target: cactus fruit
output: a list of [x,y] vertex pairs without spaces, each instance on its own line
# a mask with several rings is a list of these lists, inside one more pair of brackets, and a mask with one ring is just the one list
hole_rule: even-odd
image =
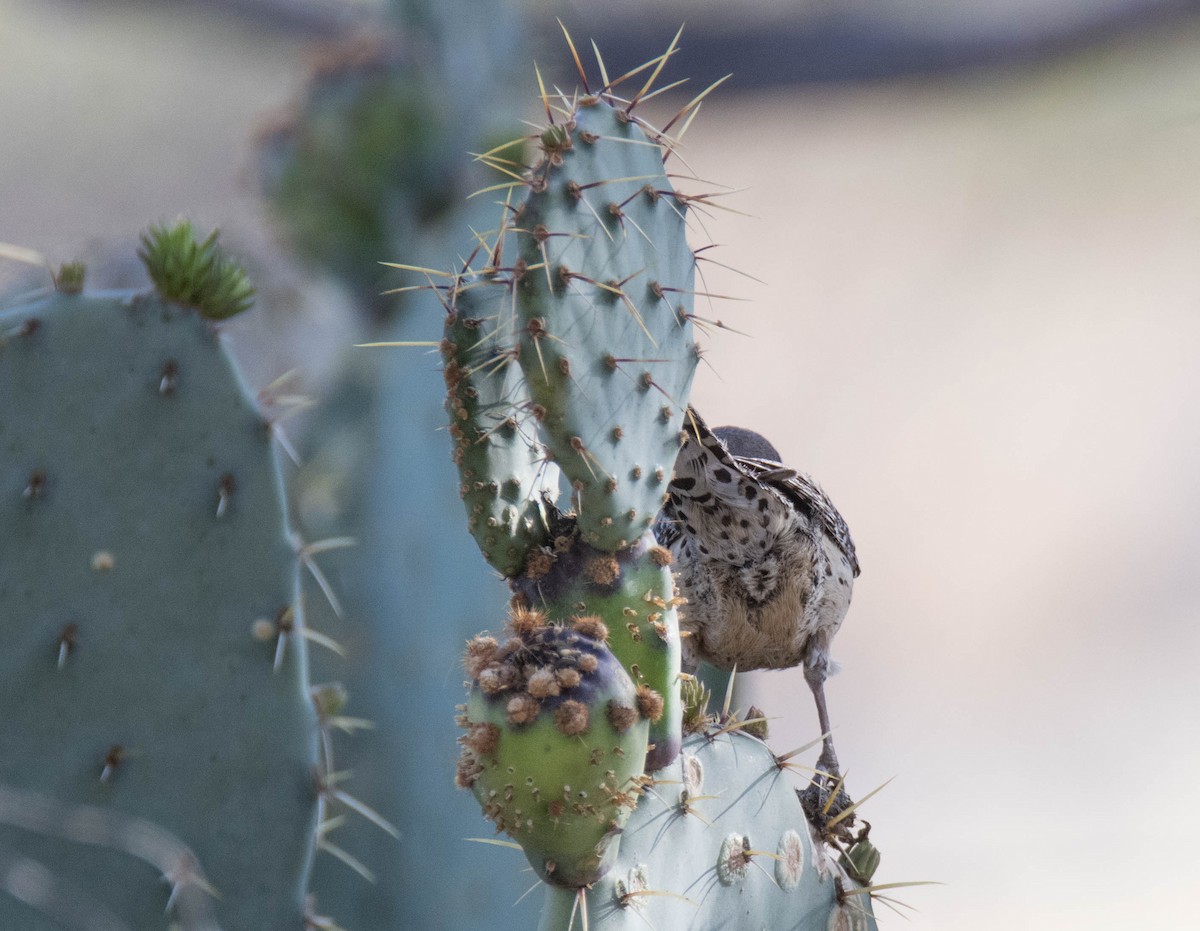
[[[308,688],[296,549],[288,526],[272,429],[249,398],[209,321],[159,294],[56,294],[0,312],[0,699],[0,784],[50,797],[65,810],[101,810],[117,821],[152,823],[190,847],[216,895],[210,907],[225,930],[300,928],[320,806],[318,723]],[[0,825],[0,846],[49,868],[55,877],[133,928],[166,928],[170,889],[95,831],[29,833]],[[147,258],[175,294],[214,317],[225,317],[249,301],[248,284],[214,249],[214,236],[198,244],[187,227],[149,234]],[[0,895],[0,926],[40,931],[51,919]]]
[[661,714],[661,699],[645,686],[637,688],[623,667],[603,645],[604,625],[597,617],[576,618],[572,627],[547,624],[543,614],[517,606],[513,610],[508,641],[503,644],[483,635],[469,642],[464,661],[473,684],[460,723],[468,732],[459,741],[463,748],[458,767],[457,784],[473,791],[490,821],[520,842],[534,870],[547,882],[574,887],[590,884],[606,873],[616,852],[615,839],[637,801],[650,720]]

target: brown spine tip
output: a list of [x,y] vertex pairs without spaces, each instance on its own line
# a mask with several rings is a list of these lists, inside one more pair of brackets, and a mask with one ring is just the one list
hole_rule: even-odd
[[551,570],[556,560],[556,556],[543,547],[535,550],[529,555],[525,567],[524,574],[530,581],[536,581],[546,576]]
[[528,608],[523,605],[511,604],[507,627],[510,632],[519,637],[527,637],[546,626],[547,620],[545,615],[540,611]]
[[520,725],[532,723],[538,716],[540,709],[540,703],[529,694],[522,693],[509,699],[506,708],[507,721],[513,725]]
[[30,474],[27,484],[22,493],[23,497],[28,500],[40,499],[43,496],[46,485],[47,479],[45,471],[41,470],[36,470]]
[[481,670],[478,677],[478,685],[485,694],[493,695],[511,688],[515,686],[519,677],[518,671],[509,664],[498,664],[489,666]]
[[555,712],[555,722],[558,729],[567,736],[573,736],[584,733],[589,727],[589,714],[587,706],[576,700],[565,700]]
[[237,484],[235,476],[231,473],[227,473],[222,474],[218,482],[218,502],[216,510],[216,516],[220,518],[224,516],[237,489]]
[[600,617],[595,615],[588,616],[576,617],[572,619],[571,624],[575,631],[600,642],[608,642],[609,630]]
[[168,359],[163,365],[160,371],[159,392],[161,396],[169,396],[173,395],[178,385],[179,369],[179,365],[177,361],[173,359]]
[[579,685],[581,681],[581,674],[577,669],[565,668],[557,670],[556,675],[557,680],[561,688],[568,689],[573,688]]
[[664,708],[664,700],[660,694],[645,684],[637,686],[637,704],[639,712],[653,723],[658,721],[662,716]]
[[610,700],[607,709],[607,717],[613,728],[620,733],[624,733],[638,721],[639,717],[638,711],[631,707],[621,704],[614,700]]
[[483,771],[483,767],[474,754],[464,748],[458,759],[455,778],[455,783],[458,788],[470,789]]

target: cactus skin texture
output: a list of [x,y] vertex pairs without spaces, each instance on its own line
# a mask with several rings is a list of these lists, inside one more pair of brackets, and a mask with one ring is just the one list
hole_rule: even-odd
[[[0,786],[40,793],[69,813],[86,807],[162,828],[189,846],[217,897],[208,900],[214,923],[227,931],[302,928],[305,887],[318,835],[318,726],[308,687],[296,550],[291,542],[272,432],[249,399],[210,322],[156,295],[56,295],[0,312],[0,698]],[[164,912],[173,888],[143,864],[112,846],[81,843],[88,831],[59,828],[35,833],[0,826],[0,846],[8,856],[43,863],[54,878],[125,927],[162,930],[184,917]],[[45,914],[0,893],[0,927],[37,931],[60,927]],[[275,633],[292,630],[277,656]]]
[[560,931],[584,927],[581,910],[586,908],[589,928],[616,931],[651,927],[705,931],[738,928],[761,928],[773,931],[877,931],[870,900],[835,858],[836,853],[814,839],[794,788],[779,762],[763,742],[737,730],[722,732],[710,726],[686,739],[680,757],[642,797],[623,831],[619,854],[608,874],[587,890],[574,892],[549,886],[539,931]]

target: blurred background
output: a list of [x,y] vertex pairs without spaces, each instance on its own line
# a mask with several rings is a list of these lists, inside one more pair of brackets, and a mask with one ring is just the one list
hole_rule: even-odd
[[[436,148],[417,139],[426,121],[416,106],[382,125],[373,158],[402,147],[406,164],[464,156],[484,122],[537,117],[531,59],[574,81],[554,16],[562,16],[582,49],[595,37],[613,74],[662,51],[682,20],[688,22],[668,79],[690,77],[692,94],[732,71],[686,134],[680,171],[736,190],[697,224],[695,244],[723,244],[704,271],[707,290],[746,299],[697,309],[739,331],[711,332],[693,398],[710,422],[754,427],[823,484],[851,526],[864,570],[834,652],[845,668],[828,689],[839,754],[855,798],[896,776],[864,809],[884,858],[876,881],[937,880],[946,885],[898,890],[914,926],[933,930],[1035,927],[1110,929],[1194,923],[1187,878],[1200,870],[1200,686],[1200,169],[1200,3],[1177,0],[1025,0],[1000,5],[961,0],[755,0],[734,5],[698,2],[486,3],[491,19],[471,24],[436,6],[317,0],[0,0],[0,240],[38,251],[54,264],[82,256],[101,285],[135,281],[131,244],[145,224],[187,214],[261,269],[265,310],[228,331],[257,385],[295,367],[313,396],[333,392],[349,345],[400,311],[378,293],[397,282],[370,262],[410,260],[420,224],[443,218],[455,185],[392,197],[386,168],[342,173],[336,121],[323,151],[297,125],[367,73],[399,74],[398,100],[420,85],[429,112],[451,113]],[[816,715],[801,676],[794,671],[747,676],[749,695],[772,716],[772,745],[783,751],[816,737]],[[401,27],[424,8],[429,34],[461,33],[461,44],[437,56]],[[346,213],[335,218],[304,198],[325,184]],[[28,286],[30,269],[0,261],[0,285]],[[529,884],[514,858],[492,861],[514,874],[514,899]],[[435,361],[415,350],[409,364],[436,383]],[[436,339],[441,325],[432,316],[405,324]],[[374,18],[402,13],[393,41]],[[690,95],[656,101],[667,119]],[[445,521],[459,528],[459,504],[449,499]],[[884,928],[905,921],[877,906]],[[383,221],[361,216],[388,203]]]

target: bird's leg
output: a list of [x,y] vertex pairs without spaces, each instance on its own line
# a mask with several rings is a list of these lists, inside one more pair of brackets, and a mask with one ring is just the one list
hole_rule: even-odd
[[818,649],[811,652],[805,664],[805,678],[814,696],[822,735],[822,751],[816,763],[816,774],[808,787],[799,793],[801,802],[810,821],[823,837],[845,841],[849,836],[849,829],[854,821],[854,815],[848,815],[832,827],[829,822],[853,804],[841,785],[841,775],[831,734],[831,727],[824,692],[824,684],[828,674],[829,663],[827,650]]
[[805,668],[805,678],[814,696],[818,715],[820,731],[822,735],[822,751],[816,763],[817,775],[826,774],[832,782],[840,777],[840,770],[832,738],[830,722],[824,692],[825,673],[823,668]]

